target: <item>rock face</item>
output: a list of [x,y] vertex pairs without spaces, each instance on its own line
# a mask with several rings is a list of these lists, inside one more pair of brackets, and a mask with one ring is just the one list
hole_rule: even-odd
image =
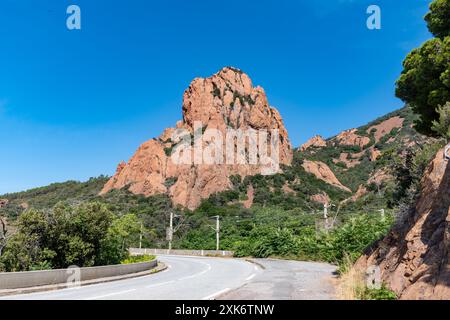
[[349,188],[343,185],[336,177],[332,171],[324,162],[317,161],[304,160],[303,165],[302,165],[306,172],[312,173],[314,175],[319,179],[329,184],[337,187],[348,192],[352,192]]
[[9,201],[6,199],[0,199],[0,208],[6,207],[8,205]]
[[379,150],[375,148],[371,148],[370,151],[370,160],[373,162],[377,160],[382,154]]
[[379,186],[384,182],[386,182],[394,179],[394,178],[391,174],[387,173],[384,169],[380,169],[376,171],[369,177],[369,178],[367,182],[368,185],[373,184]]
[[326,147],[326,142],[321,135],[316,135],[301,146],[300,149],[302,152],[311,147]]
[[347,168],[352,168],[360,164],[361,161],[357,159],[348,158],[352,156],[352,155],[348,153],[341,153],[339,157],[339,159],[333,159],[333,162],[337,164],[338,163],[344,163]]
[[337,142],[342,145],[353,146],[358,146],[361,148],[365,148],[363,147],[369,143],[370,143],[370,138],[356,134],[357,130],[358,129],[352,129],[341,132],[338,136],[337,134],[336,138]]
[[321,193],[310,196],[310,199],[315,202],[318,203],[323,204],[327,204],[331,202],[331,200],[329,196],[325,192],[321,192]]
[[[160,137],[148,141],[141,145],[135,154],[126,164],[122,163],[118,166],[116,174],[107,182],[101,193],[103,194],[113,189],[128,187],[131,192],[148,196],[161,193],[168,193],[175,204],[192,209],[197,208],[202,199],[231,187],[230,176],[235,175],[245,176],[274,171],[273,163],[262,163],[260,153],[256,162],[250,160],[247,151],[252,148],[249,139],[259,150],[267,149],[267,155],[274,156],[272,139],[277,138],[279,151],[277,155],[280,164],[291,165],[293,151],[281,117],[277,110],[270,106],[264,91],[260,86],[254,87],[249,77],[238,69],[228,67],[209,78],[195,78],[183,94],[183,120],[178,122],[175,128],[167,128]],[[249,160],[245,163],[227,162],[228,151],[225,156],[219,153],[217,148],[207,149],[214,145],[222,145],[225,153],[228,129],[241,130],[247,133],[252,130],[267,131],[267,139],[262,139],[260,133],[257,140],[250,138],[246,141],[244,159]],[[172,154],[177,151],[181,140],[187,138],[191,140],[185,146],[195,145],[190,149],[180,149],[179,157],[188,157],[192,161],[179,163],[173,161]],[[214,163],[202,161],[202,153],[200,153],[200,162],[194,161],[199,157],[193,152],[197,146],[208,152],[215,161]],[[206,139],[207,133],[215,129],[223,135],[222,143],[216,143],[215,138]],[[237,159],[239,151],[236,140],[232,140],[234,159]],[[202,139],[196,141],[198,132],[205,133]],[[280,170],[275,167],[275,172]]]
[[379,142],[381,138],[387,134],[388,134],[395,128],[401,128],[403,125],[404,119],[397,116],[388,119],[384,121],[377,125],[370,127],[367,131],[369,134],[372,130],[376,131],[374,132],[375,142]]
[[425,174],[421,181],[422,191],[414,210],[395,226],[386,238],[381,241],[369,252],[357,262],[356,267],[363,271],[368,267],[375,265],[380,267],[382,280],[403,299],[450,299],[450,181],[450,162],[444,159],[444,153],[442,149],[436,156],[427,169]]

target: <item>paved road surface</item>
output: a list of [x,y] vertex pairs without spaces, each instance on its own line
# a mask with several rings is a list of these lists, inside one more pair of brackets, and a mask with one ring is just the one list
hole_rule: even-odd
[[321,263],[264,259],[252,259],[265,267],[264,271],[254,276],[251,281],[236,290],[221,295],[218,299],[239,300],[325,300],[334,299],[335,294],[334,273],[337,267]]
[[233,259],[179,256],[159,256],[158,259],[167,265],[168,269],[162,272],[142,277],[80,287],[54,291],[4,297],[1,299],[9,299],[98,300],[130,299],[151,300],[195,300],[220,298],[233,299],[304,299],[308,298],[327,299],[333,297],[333,288],[329,281],[334,267],[324,264],[315,264],[303,262],[278,261],[270,260],[256,260],[267,269],[261,268],[255,264],[239,259]]

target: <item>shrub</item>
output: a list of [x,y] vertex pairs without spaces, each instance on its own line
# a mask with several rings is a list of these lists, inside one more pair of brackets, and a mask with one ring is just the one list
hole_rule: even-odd
[[155,259],[156,257],[152,255],[138,255],[136,256],[129,256],[128,258],[121,261],[121,264],[128,264],[146,262],[151,261]]
[[397,296],[396,293],[390,290],[386,287],[384,285],[379,289],[370,289],[366,287],[362,289],[358,292],[358,294],[357,298],[361,300],[397,300]]
[[98,202],[80,204],[79,206],[71,206],[61,203],[57,205],[51,210],[47,212],[31,209],[23,213],[18,220],[18,231],[9,239],[0,259],[0,264],[4,271],[24,271],[48,268],[66,268],[71,265],[76,265],[84,267],[107,264],[117,264],[128,255],[128,249],[132,236],[138,232],[140,224],[134,215],[126,215],[116,219],[107,206]]

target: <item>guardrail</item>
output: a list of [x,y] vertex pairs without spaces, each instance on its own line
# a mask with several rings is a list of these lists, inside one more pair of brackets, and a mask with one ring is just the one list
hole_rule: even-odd
[[200,256],[213,256],[231,257],[235,254],[233,251],[215,250],[186,250],[170,249],[172,250],[166,249],[161,249],[141,248],[143,249],[135,248],[130,248],[129,252],[132,255],[141,255],[145,254],[158,255],[177,255]]
[[157,266],[157,259],[147,262],[117,265],[91,267],[48,270],[21,272],[8,272],[0,273],[0,290],[22,289],[34,287],[51,286],[62,285],[66,284],[69,286],[74,275],[74,272],[78,273],[76,280],[82,283],[88,281],[124,276],[151,270]]

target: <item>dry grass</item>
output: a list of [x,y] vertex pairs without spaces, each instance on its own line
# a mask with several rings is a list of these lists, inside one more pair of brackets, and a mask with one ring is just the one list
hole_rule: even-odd
[[337,291],[337,298],[341,300],[360,300],[361,292],[365,289],[364,275],[361,271],[356,269],[353,265],[353,263],[350,257],[346,256],[344,265],[343,272],[340,277],[338,286]]

